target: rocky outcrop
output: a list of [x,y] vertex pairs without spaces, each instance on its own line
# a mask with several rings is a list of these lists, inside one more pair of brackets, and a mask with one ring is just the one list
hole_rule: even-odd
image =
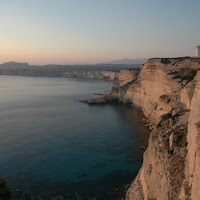
[[118,99],[113,97],[110,95],[102,95],[101,97],[88,99],[86,100],[82,100],[81,102],[89,104],[104,104],[111,103],[111,104],[115,103],[119,103]]
[[[121,70],[117,77],[115,76],[110,76],[113,77],[109,79],[114,80],[115,80],[115,85],[117,88],[129,84],[135,80],[136,80],[137,77],[140,71],[140,69],[127,69],[125,70]],[[87,100],[83,100],[82,102],[90,104],[98,104],[115,103],[121,103],[121,102],[118,97],[112,94],[105,94],[100,97],[96,98],[92,98]],[[105,75],[109,76],[110,75],[105,72],[104,71]],[[114,91],[114,88],[113,89]]]
[[124,70],[121,70],[119,74],[118,79],[119,86],[121,86],[126,85],[126,84],[131,82],[136,79],[140,71],[140,69],[128,69]]
[[171,59],[150,59],[147,63],[143,65],[140,73],[138,77],[131,80],[130,75],[126,84],[118,84],[121,86],[112,89],[111,96],[121,102],[131,102],[142,109],[144,113],[149,119],[153,125],[153,129],[150,135],[148,147],[144,154],[144,161],[139,173],[131,185],[126,196],[126,200],[185,200],[190,199],[195,200],[199,199],[200,193],[200,124],[200,59],[196,58],[175,58]]

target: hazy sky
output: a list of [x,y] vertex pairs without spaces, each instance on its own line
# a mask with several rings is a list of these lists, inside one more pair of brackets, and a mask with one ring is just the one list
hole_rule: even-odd
[[28,62],[32,64],[38,64],[57,63],[64,64],[85,63],[95,63],[123,58],[164,57],[187,56],[194,55],[196,45],[200,44],[200,0],[0,0],[0,63],[8,61]]

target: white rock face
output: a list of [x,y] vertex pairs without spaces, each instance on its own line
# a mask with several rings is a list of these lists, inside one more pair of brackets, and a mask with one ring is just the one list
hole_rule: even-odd
[[195,85],[193,97],[191,101],[191,105],[190,108],[191,110],[189,119],[188,124],[188,133],[187,137],[188,143],[188,153],[186,163],[186,178],[185,182],[188,183],[188,188],[190,191],[191,195],[191,199],[198,200],[200,197],[200,132],[198,127],[198,123],[200,120],[200,71],[198,71],[198,73],[196,77],[195,78]]
[[66,71],[63,75],[64,77],[71,78],[76,78],[93,79],[97,79],[104,80],[113,81],[118,78],[119,72],[105,71],[101,71],[85,70],[72,70],[67,72]]
[[125,70],[121,70],[119,74],[118,79],[120,86],[122,86],[126,84],[131,82],[132,81],[136,79],[140,71],[139,69],[129,69]]
[[[112,95],[119,98],[122,102],[132,102],[143,110],[144,114],[155,124],[150,136],[148,147],[144,154],[144,161],[139,173],[131,185],[126,196],[126,200],[147,200],[151,199],[162,200],[195,200],[200,199],[200,132],[196,125],[200,120],[200,59],[196,58],[176,58],[172,59],[154,59],[150,60],[143,66],[137,79],[130,84],[125,84],[118,88],[113,89]],[[129,78],[127,82],[131,82]]]

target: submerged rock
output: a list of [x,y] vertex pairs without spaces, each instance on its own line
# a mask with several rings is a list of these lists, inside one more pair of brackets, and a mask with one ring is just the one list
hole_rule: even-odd
[[145,148],[145,146],[139,146],[138,148],[142,150],[146,149]]
[[81,178],[87,177],[87,174],[85,173],[81,173],[83,174],[80,174],[76,177]]
[[93,98],[86,100],[82,100],[81,102],[89,104],[99,104],[114,103],[119,103],[118,99],[114,97],[113,97],[110,95],[104,95],[102,96],[97,98]]
[[94,165],[94,168],[102,168],[106,167],[106,164],[104,163],[96,163],[98,164]]

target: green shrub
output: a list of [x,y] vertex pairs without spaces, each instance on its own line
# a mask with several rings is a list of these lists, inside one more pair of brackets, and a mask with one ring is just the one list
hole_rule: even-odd
[[172,114],[170,113],[168,113],[163,116],[162,117],[162,121],[165,121],[171,118],[172,116]]
[[196,125],[199,129],[200,127],[200,122],[196,123]]
[[161,61],[162,64],[170,64],[171,62],[169,58],[162,58]]
[[11,188],[7,185],[7,177],[3,177],[2,179],[0,176],[0,199],[3,200],[10,200],[12,196],[12,192]]
[[181,80],[184,81],[182,80],[186,80],[188,82],[192,81],[194,79],[194,75],[195,77],[197,73],[197,70],[192,70],[192,71],[187,74],[188,75],[183,76]]
[[200,132],[200,121],[196,123],[197,130],[199,130]]

